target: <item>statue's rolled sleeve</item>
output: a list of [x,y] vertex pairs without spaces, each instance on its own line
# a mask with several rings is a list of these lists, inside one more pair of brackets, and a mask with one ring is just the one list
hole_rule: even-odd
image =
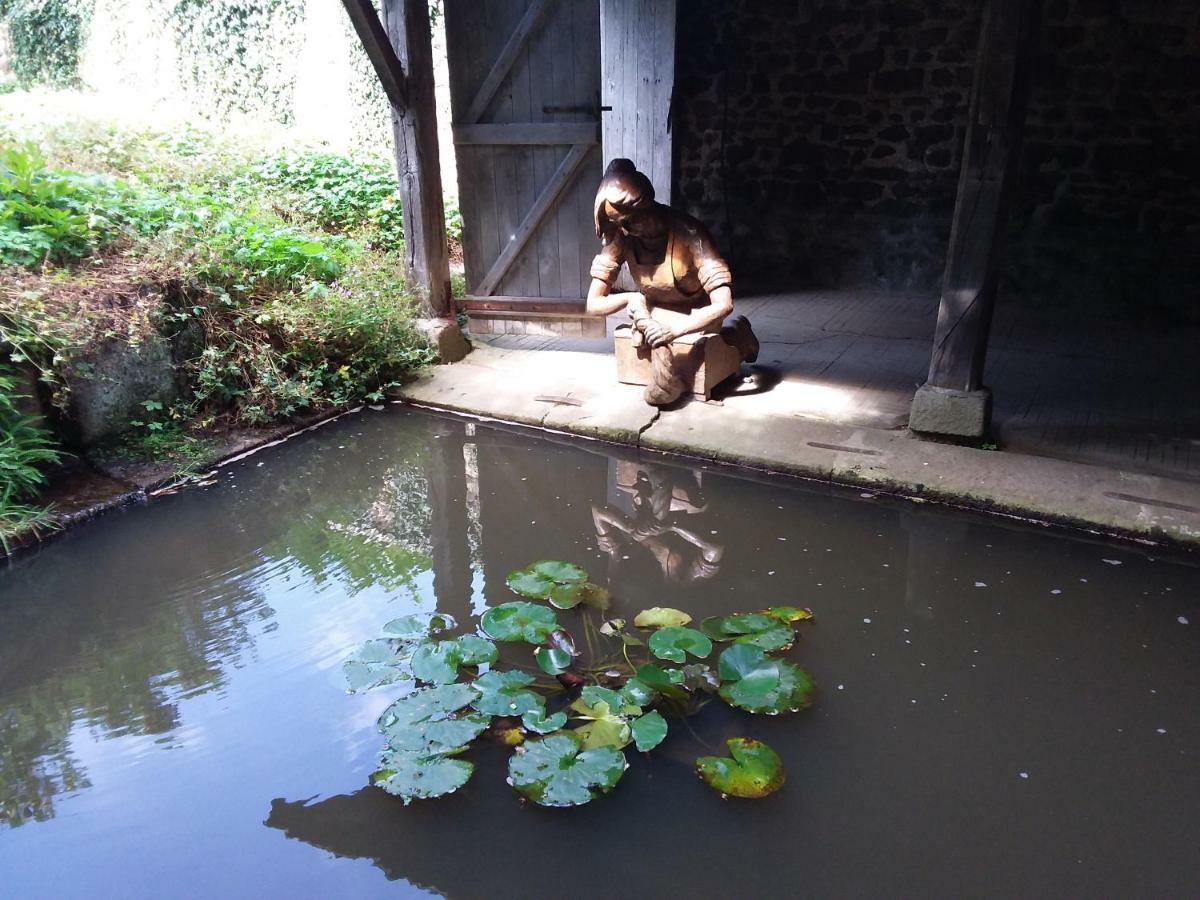
[[620,242],[614,240],[604,245],[601,251],[593,259],[590,270],[590,277],[602,281],[611,287],[615,281],[623,261],[623,254]]
[[697,277],[706,293],[710,293],[720,287],[731,285],[732,281],[731,274],[727,264],[719,258],[705,260],[699,264],[697,271]]

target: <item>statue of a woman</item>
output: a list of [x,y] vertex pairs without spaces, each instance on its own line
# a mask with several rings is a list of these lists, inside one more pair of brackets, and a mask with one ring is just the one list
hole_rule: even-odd
[[[699,221],[654,200],[654,189],[648,178],[627,159],[614,159],[606,169],[594,202],[595,229],[603,244],[591,267],[592,280],[587,300],[587,313],[606,316],[627,306],[638,338],[651,348],[653,379],[646,389],[646,401],[654,405],[670,404],[680,397],[686,388],[670,344],[681,336],[702,332],[718,334],[750,363],[757,359],[758,343],[746,318],[738,315],[722,328],[722,323],[733,310],[730,270],[715,248],[707,230]],[[627,265],[637,292],[610,293],[622,263]]]

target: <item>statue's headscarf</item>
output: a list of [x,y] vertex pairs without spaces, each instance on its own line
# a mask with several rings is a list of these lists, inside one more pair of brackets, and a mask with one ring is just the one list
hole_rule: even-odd
[[639,171],[630,159],[618,158],[611,161],[605,171],[596,195],[594,207],[594,219],[597,236],[607,243],[613,229],[609,214],[609,208],[624,213],[629,211],[651,207],[654,202],[654,189],[648,177]]

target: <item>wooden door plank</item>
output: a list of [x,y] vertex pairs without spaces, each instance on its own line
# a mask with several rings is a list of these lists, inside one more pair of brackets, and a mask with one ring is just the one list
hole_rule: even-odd
[[[599,144],[599,128],[596,122],[534,122],[512,121],[453,126],[454,144],[459,145],[539,145],[548,146],[586,143]],[[529,107],[528,93],[522,106]]]
[[569,185],[591,149],[591,145],[578,145],[573,147],[558,167],[553,176],[540,193],[536,202],[513,232],[511,237],[481,282],[473,293],[484,296],[492,294],[518,254],[523,250],[534,230],[546,215],[562,193]]
[[[579,286],[579,296],[586,297],[590,285],[590,263],[598,247],[593,224],[593,205],[595,193],[603,167],[599,146],[594,146],[583,159],[574,187],[576,216],[570,233],[574,235],[575,281]],[[594,104],[600,83],[600,46],[599,3],[593,2],[572,4],[574,16],[573,42],[576,71],[575,77],[577,102],[583,104]]]
[[343,0],[343,6],[392,106],[398,110],[404,110],[407,104],[407,77],[403,66],[395,52],[386,30],[377,13],[373,0]]
[[479,121],[490,104],[500,85],[508,74],[524,47],[527,40],[532,33],[540,24],[552,4],[552,0],[533,0],[501,50],[490,70],[479,87],[466,113],[460,121],[464,124],[473,124]]
[[[553,54],[559,51],[552,38],[559,20],[570,11],[557,3],[539,32],[529,40],[530,92],[531,120],[538,122],[553,122],[558,113],[545,111],[547,106],[560,108],[568,102],[554,94],[553,66]],[[558,243],[558,216],[552,213],[545,218],[535,232],[530,252],[535,253],[538,276],[538,295],[545,297],[560,296],[559,268],[557,255]],[[530,151],[534,181],[536,185],[545,184],[552,176],[561,155],[567,151],[551,147],[534,145]]]
[[[526,40],[511,67],[508,78],[511,100],[511,118],[514,123],[535,123],[530,98],[530,40]],[[512,155],[515,210],[528,210],[536,200],[540,185],[533,180],[533,145],[512,145],[509,151]],[[532,252],[524,252],[516,257],[506,276],[498,286],[497,291],[505,295],[527,296],[536,295],[539,291],[537,262]],[[529,244],[530,251],[537,245]]]
[[396,160],[405,237],[404,244],[405,258],[411,282],[422,296],[428,312],[436,317],[450,316],[452,306],[449,273],[449,256],[446,236],[434,92],[431,30],[427,0],[385,0],[383,5],[387,36],[401,66],[413,74],[407,85],[407,107],[392,110]]
[[975,81],[972,92],[963,159],[928,378],[929,386],[971,392],[981,387],[1008,205],[1016,173],[1032,67],[1034,32],[1039,0],[989,0],[984,12]]

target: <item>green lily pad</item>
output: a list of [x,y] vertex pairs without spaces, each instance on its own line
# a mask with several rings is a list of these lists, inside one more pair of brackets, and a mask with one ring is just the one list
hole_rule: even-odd
[[656,692],[648,685],[635,677],[629,679],[622,687],[619,693],[624,703],[642,708],[646,707],[653,701]]
[[811,609],[792,606],[774,606],[763,610],[763,614],[782,622],[789,623],[811,619],[814,617]]
[[553,611],[542,606],[526,602],[510,602],[491,608],[482,616],[481,623],[483,630],[493,639],[501,641],[526,641],[533,644],[542,644],[550,634],[558,628],[558,623]]
[[527,569],[543,577],[551,580],[559,584],[586,582],[588,577],[587,572],[579,566],[568,562],[553,560],[541,560],[531,564]]
[[680,686],[684,680],[684,675],[680,669],[668,669],[652,664],[647,664],[638,668],[636,675],[637,679],[654,690],[660,690],[664,687]]
[[720,678],[708,665],[696,663],[682,666],[683,684],[690,690],[703,690],[709,692],[714,692],[720,688]]
[[764,614],[754,613],[708,617],[701,622],[700,629],[715,641],[730,641],[741,635],[754,634],[779,627],[780,621]]
[[536,740],[528,741],[514,752],[509,764],[509,784],[533,802],[547,807],[570,807],[584,804],[616,786],[628,766],[622,752],[609,747],[581,750],[579,739],[567,731]]
[[544,709],[529,710],[522,715],[522,725],[528,730],[541,734],[547,734],[559,730],[567,723],[568,717],[566,711],[560,711],[547,716]]
[[604,588],[589,582],[578,582],[576,583],[555,584],[549,592],[549,602],[554,606],[560,609],[570,609],[582,603],[602,611],[611,604],[611,594]]
[[697,629],[669,626],[658,630],[648,639],[649,648],[658,658],[680,663],[685,662],[687,652],[698,658],[704,658],[712,652],[712,641]]
[[766,657],[761,649],[749,644],[735,644],[722,652],[717,664],[722,683],[719,692],[720,696],[731,705],[751,712],[773,714],[798,711],[810,705],[814,685],[807,673],[791,663]]
[[666,736],[668,729],[667,721],[656,710],[652,710],[630,722],[630,727],[635,744],[638,750],[644,752],[648,751],[659,745]]
[[407,806],[413,799],[424,799],[442,796],[451,793],[464,785],[473,773],[473,764],[464,760],[448,759],[443,756],[393,750],[385,752],[380,761],[380,769],[371,776],[371,783],[391,794],[401,797]]
[[383,639],[370,641],[364,644],[349,658],[343,663],[343,673],[350,692],[366,691],[384,685],[413,680],[409,665],[409,651],[396,641]]
[[476,678],[472,685],[480,694],[473,702],[474,708],[480,712],[492,715],[521,716],[528,711],[544,709],[544,700],[540,695],[526,688],[534,681],[533,676],[517,671],[490,671]]
[[547,578],[527,569],[512,571],[506,578],[506,585],[518,595],[532,599],[545,599],[549,597],[552,590],[555,586],[553,579]]
[[393,619],[383,626],[383,632],[389,636],[405,640],[418,640],[439,632],[451,630],[457,626],[455,618],[447,614],[413,614]]
[[733,796],[743,798],[761,798],[778,790],[786,782],[782,760],[768,745],[756,740],[745,738],[733,738],[726,742],[732,758],[724,757],[703,757],[696,760],[696,767],[699,775],[704,782],[725,796]]
[[552,676],[557,675],[567,670],[572,662],[572,655],[564,650],[556,648],[540,647],[534,651],[535,660],[542,671]]
[[479,693],[469,684],[447,684],[419,689],[394,702],[379,716],[378,725],[390,749],[427,755],[451,752],[464,747],[490,725],[490,716],[471,712],[459,712],[474,701]]
[[638,613],[634,620],[634,626],[643,628],[679,627],[687,624],[692,621],[692,617],[679,609],[659,607],[652,607]]
[[464,635],[457,638],[440,641],[427,641],[418,646],[412,656],[411,663],[413,674],[421,681],[437,683],[449,683],[457,680],[459,666],[464,665],[476,666],[496,662],[498,652],[495,643],[474,635]]
[[785,650],[791,647],[795,640],[795,632],[789,625],[780,624],[775,627],[754,633],[744,634],[734,640],[734,644],[750,644],[768,652],[773,651]]

